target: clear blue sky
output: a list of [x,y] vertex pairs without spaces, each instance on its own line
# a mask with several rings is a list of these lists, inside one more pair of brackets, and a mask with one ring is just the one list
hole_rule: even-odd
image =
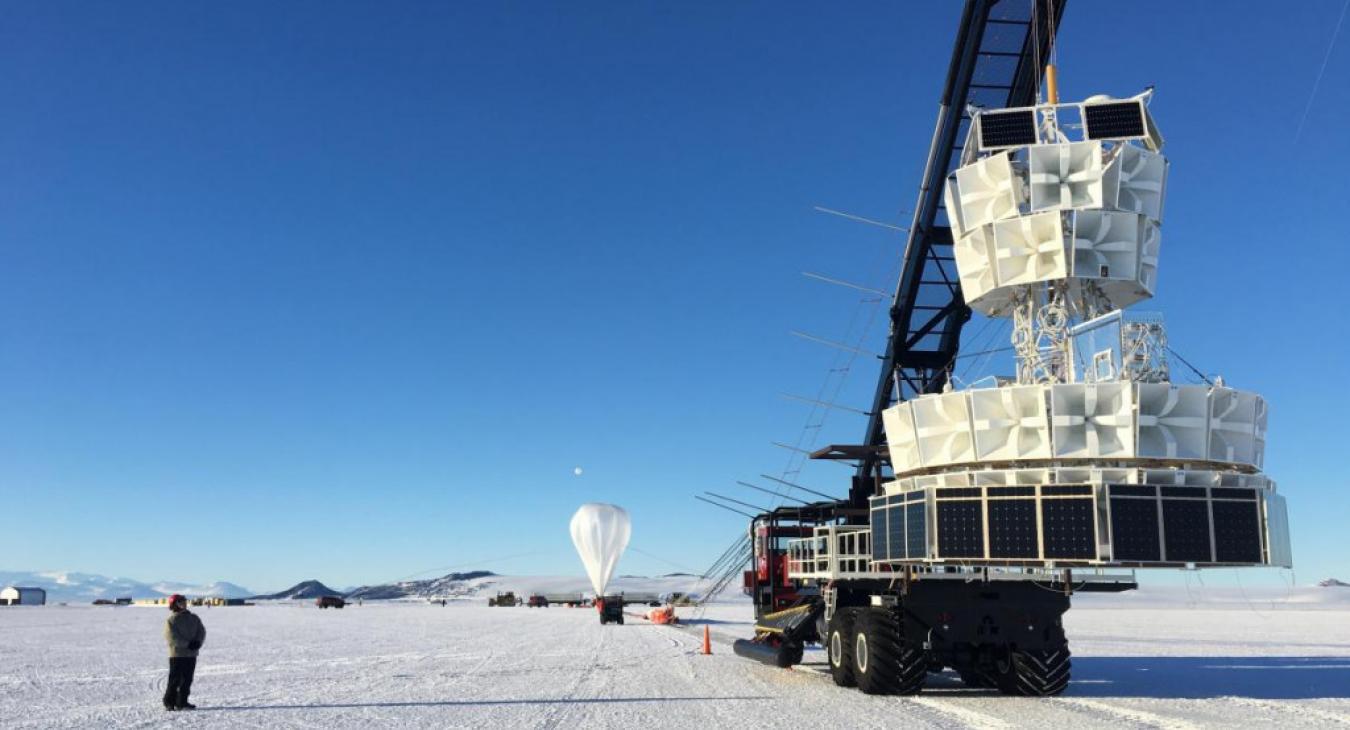
[[[899,235],[812,211],[816,204],[896,223],[912,205],[960,8],[959,3],[401,3],[285,3],[5,3],[0,31],[0,514],[0,568],[81,570],[150,579],[227,580],[269,590],[312,576],[337,585],[386,580],[438,566],[486,567],[506,573],[581,573],[565,525],[580,501],[625,504],[634,515],[634,547],[619,571],[646,574],[706,566],[745,525],[690,498],[706,488],[761,502],[732,481],[782,471],[788,455],[768,442],[797,440],[808,409],[777,394],[816,392],[837,353],[786,335],[793,328],[840,340],[858,303],[854,293],[801,278],[804,269],[891,289]],[[1291,502],[1298,580],[1350,574],[1346,332],[1350,40],[1340,39],[1298,141],[1294,140],[1342,3],[1131,3],[1125,8],[1075,0],[1066,13],[1060,49],[1063,96],[1129,95],[1152,83],[1172,165],[1157,309],[1168,314],[1172,344],[1196,364],[1272,401],[1267,467]],[[860,360],[838,398],[865,408],[877,366]],[[833,412],[817,442],[856,442],[862,420]],[[846,470],[814,463],[799,478],[820,489],[843,491]],[[878,349],[884,332],[878,317],[867,342]]]

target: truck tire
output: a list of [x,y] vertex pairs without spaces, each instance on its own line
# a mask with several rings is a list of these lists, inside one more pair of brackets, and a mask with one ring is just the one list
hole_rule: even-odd
[[904,640],[898,618],[890,609],[868,608],[858,613],[854,626],[853,659],[853,673],[859,689],[868,694],[917,694],[922,688],[928,672],[923,653]]
[[1060,695],[1067,688],[1071,671],[1071,655],[1067,644],[1054,649],[1023,651],[1010,651],[1005,668],[1000,678],[999,687],[1003,694],[1040,697]]
[[837,686],[846,687],[856,686],[857,683],[853,673],[853,632],[856,615],[856,610],[851,608],[841,608],[836,610],[828,625],[825,641],[825,646],[832,679]]
[[800,644],[788,642],[784,642],[779,645],[775,663],[777,667],[785,669],[800,663],[804,655],[804,647]]

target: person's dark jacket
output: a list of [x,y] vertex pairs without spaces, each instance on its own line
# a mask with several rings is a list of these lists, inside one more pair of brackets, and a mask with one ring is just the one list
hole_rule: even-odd
[[170,658],[187,657],[196,657],[200,648],[204,642],[206,634],[204,626],[197,615],[185,609],[171,613],[165,622],[164,636],[168,645]]

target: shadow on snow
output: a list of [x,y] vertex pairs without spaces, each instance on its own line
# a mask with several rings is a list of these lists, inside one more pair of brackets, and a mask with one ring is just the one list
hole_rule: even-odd
[[729,620],[705,618],[688,618],[680,617],[679,621],[681,625],[691,626],[698,625],[709,625],[713,626],[720,625],[751,625],[755,622],[752,620]]
[[[1214,657],[1073,657],[1071,683],[1065,697],[1190,699],[1206,699],[1232,696],[1273,700],[1350,698],[1350,657],[1308,657],[1300,656]],[[940,676],[930,676],[927,688],[940,695],[945,690],[964,690],[964,686],[951,672]],[[986,690],[977,690],[982,694],[991,694]]]
[[201,707],[197,711],[293,710],[316,709],[340,709],[420,707],[459,707],[571,704],[619,704],[673,702],[746,701],[761,701],[773,699],[767,696],[733,696],[729,697],[670,697],[542,699],[463,700],[364,702],[267,705],[250,705]]

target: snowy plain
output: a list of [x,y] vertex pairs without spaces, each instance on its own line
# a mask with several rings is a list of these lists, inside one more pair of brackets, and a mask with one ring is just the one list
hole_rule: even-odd
[[[1173,591],[1112,597],[1083,596],[1065,618],[1074,656],[1074,680],[1065,697],[1027,700],[964,688],[953,676],[931,676],[926,693],[915,698],[871,697],[832,686],[819,651],[808,651],[805,666],[778,670],[733,656],[728,642],[751,633],[750,604],[734,600],[700,611],[684,608],[685,628],[655,626],[633,617],[623,626],[600,626],[592,609],[487,608],[485,599],[450,601],[446,607],[421,601],[368,602],[342,610],[319,610],[306,600],[197,610],[210,630],[193,691],[196,713],[165,713],[159,706],[166,666],[160,630],[165,610],[148,607],[49,606],[0,609],[0,725],[14,727],[566,727],[783,727],[807,722],[834,727],[1075,727],[1350,726],[1350,590],[1332,594],[1303,588],[1279,599],[1207,597],[1198,601]],[[699,654],[704,625],[713,632],[713,656]]]

